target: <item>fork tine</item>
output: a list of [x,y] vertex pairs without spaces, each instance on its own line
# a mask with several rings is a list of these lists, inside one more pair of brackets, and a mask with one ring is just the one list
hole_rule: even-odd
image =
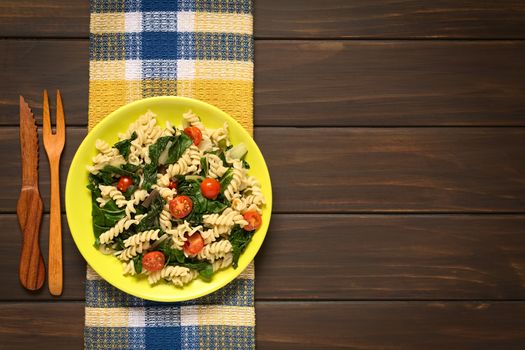
[[48,94],[47,90],[44,90],[43,95],[43,135],[44,139],[52,135],[50,116]]
[[63,138],[65,134],[65,127],[64,114],[62,100],[61,96],[60,91],[61,90],[57,89],[56,104],[56,135],[60,137],[61,138]]

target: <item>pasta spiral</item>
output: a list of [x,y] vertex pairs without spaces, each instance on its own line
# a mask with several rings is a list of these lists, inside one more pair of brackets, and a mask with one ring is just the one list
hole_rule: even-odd
[[134,224],[138,224],[145,215],[137,215],[133,220],[127,216],[124,217],[117,222],[115,226],[108,230],[103,233],[99,236],[99,240],[101,244],[106,244],[111,241],[121,233],[125,230],[129,229],[130,226]]
[[150,284],[154,284],[158,282],[162,278],[169,280],[171,280],[174,278],[184,276],[190,274],[190,269],[185,267],[177,266],[165,266],[164,268],[158,271],[150,272],[148,276],[148,281]]
[[220,178],[226,173],[227,169],[223,164],[222,160],[216,155],[214,154],[206,154],[206,158],[208,166],[208,177],[215,178]]
[[164,175],[158,175],[157,184],[162,187],[166,187],[169,185],[170,179],[176,175],[183,175],[187,174],[191,172],[197,172],[200,167],[200,162],[201,154],[199,150],[195,145],[191,145],[183,154],[179,160],[175,163],[169,165]]
[[149,248],[149,242],[147,242],[140,244],[131,246],[119,252],[118,253],[118,257],[120,260],[127,261],[135,257],[136,256]]
[[230,201],[235,197],[233,196],[241,190],[242,180],[245,175],[245,169],[243,169],[240,162],[236,161],[233,165],[234,167],[232,173],[232,178],[230,182],[224,191],[225,197]]
[[215,146],[223,148],[227,146],[229,146],[230,143],[228,137],[228,124],[225,122],[223,127],[215,130],[211,133],[210,138],[212,142]]
[[229,240],[219,240],[221,241],[214,242],[208,245],[205,245],[201,251],[196,255],[200,259],[205,259],[213,262],[217,259],[224,258],[226,254],[232,252],[232,246]]
[[165,231],[172,230],[171,213],[169,209],[169,204],[166,204],[163,208],[162,212],[161,212],[159,217],[159,221],[161,228]]
[[126,275],[136,275],[136,272],[133,260],[128,262],[124,262],[122,263],[123,269],[123,274]]
[[188,274],[186,275],[175,277],[170,280],[172,284],[178,287],[182,287],[198,277],[199,273],[196,270],[190,269]]
[[215,272],[221,269],[223,269],[229,267],[232,263],[233,258],[233,254],[232,253],[229,253],[225,254],[224,258],[215,260],[212,264],[213,271]]
[[143,243],[147,241],[155,240],[159,239],[158,235],[160,230],[156,229],[158,230],[150,230],[141,232],[127,238],[124,242],[125,247],[142,244]]
[[217,235],[225,234],[232,229],[232,228],[236,223],[242,227],[248,224],[240,212],[236,211],[231,208],[227,208],[220,214],[211,214],[203,215],[203,222],[206,227],[210,227],[214,229]]
[[99,185],[99,190],[100,188],[102,197],[108,197],[114,200],[117,206],[120,207],[127,205],[127,201],[123,194],[114,186]]

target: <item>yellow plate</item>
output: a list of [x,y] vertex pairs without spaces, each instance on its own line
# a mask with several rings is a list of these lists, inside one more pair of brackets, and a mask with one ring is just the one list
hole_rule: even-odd
[[[262,244],[269,226],[272,204],[271,184],[268,170],[261,152],[249,134],[237,121],[216,107],[201,101],[182,97],[165,96],[145,99],[131,103],[116,110],[95,126],[82,142],[73,159],[68,175],[65,194],[67,217],[71,233],[79,250],[87,262],[98,274],[112,285],[125,292],[144,299],[166,302],[188,300],[204,296],[215,291],[229,283],[241,273],[254,258]],[[251,167],[249,174],[254,176],[260,181],[262,190],[267,202],[263,210],[263,222],[245,251],[241,256],[237,270],[230,267],[215,274],[210,282],[206,282],[199,278],[182,288],[178,288],[166,283],[150,286],[145,278],[139,279],[133,276],[123,276],[121,263],[113,256],[104,255],[93,246],[95,238],[92,228],[91,207],[91,193],[86,187],[88,183],[88,172],[85,167],[92,164],[92,158],[96,153],[95,143],[98,138],[112,144],[118,141],[117,133],[126,131],[130,124],[149,109],[156,114],[159,125],[163,126],[167,119],[180,128],[183,113],[190,109],[199,116],[207,128],[220,128],[225,121],[229,123],[230,139],[234,145],[243,142],[248,148],[246,159]]]

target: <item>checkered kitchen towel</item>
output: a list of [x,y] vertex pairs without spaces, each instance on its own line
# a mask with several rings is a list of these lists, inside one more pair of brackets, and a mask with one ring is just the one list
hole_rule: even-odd
[[[251,0],[91,0],[89,123],[90,128],[118,107],[138,99],[162,95],[175,95],[192,97],[214,104],[236,118],[248,131],[252,132],[253,61],[252,10]],[[149,302],[123,293],[109,285],[88,267],[86,286],[85,349],[251,349],[255,347],[254,272],[253,263],[233,282],[213,294],[190,302],[174,303]]]

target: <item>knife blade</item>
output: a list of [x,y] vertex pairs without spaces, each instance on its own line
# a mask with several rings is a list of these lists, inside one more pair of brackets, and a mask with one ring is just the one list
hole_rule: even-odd
[[22,285],[29,290],[36,290],[42,287],[45,277],[45,269],[43,257],[40,250],[39,239],[40,226],[43,212],[43,203],[39,193],[38,182],[38,139],[36,123],[32,112],[22,96],[20,96],[20,138],[22,170],[22,186],[17,205],[17,215],[23,239],[19,265],[19,278]]

